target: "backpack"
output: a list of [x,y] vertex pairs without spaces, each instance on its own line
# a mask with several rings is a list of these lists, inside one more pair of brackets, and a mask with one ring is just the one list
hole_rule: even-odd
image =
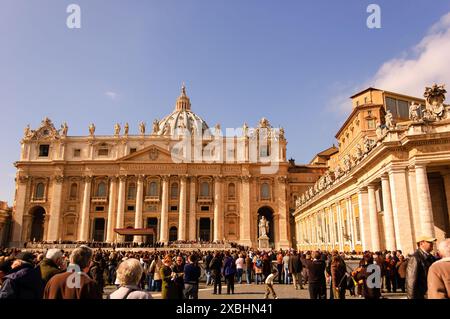
[[260,268],[261,266],[262,268],[262,260],[261,259],[257,259],[256,262],[256,267]]

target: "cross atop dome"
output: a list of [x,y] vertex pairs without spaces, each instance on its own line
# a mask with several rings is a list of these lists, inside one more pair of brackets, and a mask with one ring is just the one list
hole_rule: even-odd
[[178,98],[176,102],[176,111],[189,110],[191,109],[191,105],[190,100],[186,93],[186,88],[184,82],[183,82],[181,90],[181,94]]

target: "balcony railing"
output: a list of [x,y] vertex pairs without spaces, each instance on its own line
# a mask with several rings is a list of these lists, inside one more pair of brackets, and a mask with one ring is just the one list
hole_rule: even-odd
[[31,198],[31,202],[34,203],[45,203],[47,199],[46,199],[45,195],[44,197],[38,197],[40,198],[33,197]]
[[212,202],[212,197],[210,196],[199,196],[198,198],[198,202],[204,203],[208,203]]
[[93,203],[106,203],[108,200],[109,199],[105,196],[95,196],[97,197],[92,197],[92,199],[91,199]]
[[159,202],[159,196],[145,196],[144,201],[147,202]]

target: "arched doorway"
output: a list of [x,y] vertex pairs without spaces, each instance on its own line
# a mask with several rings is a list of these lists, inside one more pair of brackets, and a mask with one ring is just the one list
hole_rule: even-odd
[[105,219],[103,218],[96,218],[94,219],[93,236],[93,240],[97,242],[102,242],[104,241],[105,225]]
[[151,218],[147,218],[147,228],[152,228],[154,231],[154,236],[153,234],[149,235],[146,236],[146,243],[155,244],[155,242],[158,240],[154,237],[157,236],[158,219],[150,217]]
[[169,241],[176,241],[177,239],[177,227],[173,226],[169,229]]
[[44,226],[45,210],[42,206],[37,206],[31,209],[30,214],[32,217],[31,229],[29,241],[42,241],[44,236]]
[[200,218],[199,225],[199,236],[201,241],[210,241],[211,239],[210,232],[211,234],[211,222],[210,218]]
[[261,207],[258,211],[258,217],[256,225],[257,230],[257,237],[259,237],[259,227],[258,227],[260,219],[261,219],[263,215],[265,218],[269,223],[269,230],[268,234],[269,240],[270,245],[273,246],[274,244],[275,239],[274,234],[274,226],[273,215],[274,213],[272,209],[268,206],[263,206],[265,207]]

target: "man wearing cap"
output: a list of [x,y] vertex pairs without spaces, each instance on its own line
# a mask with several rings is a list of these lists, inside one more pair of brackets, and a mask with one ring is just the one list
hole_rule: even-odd
[[34,255],[29,252],[20,252],[15,258],[11,266],[11,272],[3,278],[3,283],[0,290],[0,299],[42,299],[42,285],[43,285],[39,270],[34,267]]
[[39,267],[41,272],[42,281],[43,280],[45,286],[49,280],[55,275],[64,271],[62,268],[63,262],[63,252],[59,249],[53,248],[55,249],[49,249],[46,254],[45,258],[39,263]]
[[406,290],[408,299],[425,299],[427,292],[427,280],[428,270],[435,260],[431,252],[433,249],[433,244],[437,239],[429,236],[420,236],[417,240],[418,249],[414,253],[409,259],[407,264],[406,279]]

